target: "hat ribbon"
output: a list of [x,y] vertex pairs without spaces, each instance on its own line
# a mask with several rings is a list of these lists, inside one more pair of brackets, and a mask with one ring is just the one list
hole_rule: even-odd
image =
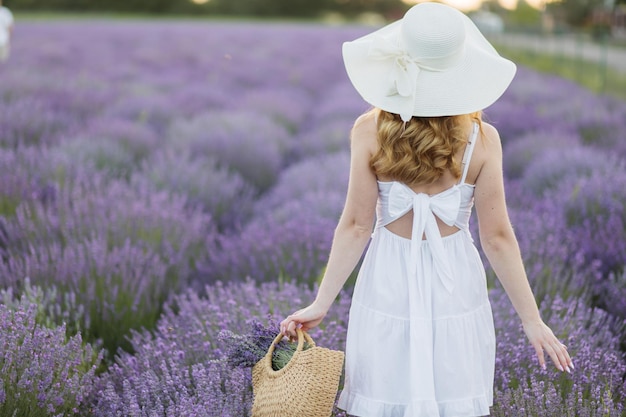
[[421,70],[436,71],[441,71],[445,68],[438,68],[425,65],[412,57],[409,53],[394,43],[388,38],[381,36],[376,36],[372,40],[367,56],[377,60],[388,60],[393,61],[389,76],[390,87],[387,95],[390,96],[398,95],[412,100],[406,102],[407,110],[400,113],[402,120],[406,122],[411,119],[415,99],[417,80]]

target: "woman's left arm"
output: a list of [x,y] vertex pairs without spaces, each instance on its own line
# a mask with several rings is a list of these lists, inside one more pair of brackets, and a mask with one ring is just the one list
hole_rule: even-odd
[[502,148],[500,138],[496,129],[486,123],[484,127],[485,161],[476,180],[475,196],[475,205],[478,218],[480,239],[483,249],[493,269],[511,301],[522,322],[523,328],[530,342],[535,349],[541,366],[545,367],[544,351],[547,352],[559,370],[568,372],[574,367],[566,347],[558,339],[547,325],[543,322],[526,274],[517,240],[510,222],[506,206],[502,167]]

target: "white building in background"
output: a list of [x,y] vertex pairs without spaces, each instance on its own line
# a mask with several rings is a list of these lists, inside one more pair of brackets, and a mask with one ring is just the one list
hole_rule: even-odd
[[12,14],[10,10],[2,5],[2,1],[0,0],[0,63],[8,59],[10,47],[10,42],[14,23],[14,19]]
[[469,16],[479,29],[485,35],[502,33],[504,30],[504,22],[502,18],[498,15],[494,13],[484,10],[480,10],[470,14]]
[[626,39],[626,5],[618,5],[620,6],[615,6],[612,14],[610,23],[612,36],[619,39]]

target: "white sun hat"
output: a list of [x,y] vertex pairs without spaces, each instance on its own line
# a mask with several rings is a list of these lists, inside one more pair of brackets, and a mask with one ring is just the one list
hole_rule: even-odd
[[514,63],[500,56],[468,17],[453,7],[438,3],[420,3],[409,9],[403,18],[361,38],[343,44],[343,58],[348,75],[357,92],[370,104],[388,112],[399,114],[403,121],[409,121],[412,116],[432,117],[466,114],[481,110],[492,104],[503,94],[515,75],[516,67]]

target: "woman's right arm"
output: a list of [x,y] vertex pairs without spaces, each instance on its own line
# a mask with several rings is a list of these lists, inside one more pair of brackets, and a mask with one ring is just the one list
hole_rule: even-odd
[[500,139],[496,129],[487,124],[483,124],[483,163],[477,178],[474,198],[477,212],[481,245],[493,269],[504,288],[522,322],[524,330],[530,342],[535,349],[541,366],[545,368],[544,350],[549,355],[559,370],[569,372],[573,365],[566,348],[555,336],[551,330],[542,320],[523,265],[518,243],[509,219],[505,199],[502,165],[502,151]]
[[318,325],[323,318],[357,264],[370,238],[375,217],[375,208],[378,195],[377,180],[369,165],[370,157],[376,149],[377,140],[376,126],[371,112],[357,119],[351,133],[351,147],[350,176],[345,206],[335,231],[332,245],[326,269],[315,300],[311,305],[290,315],[281,322],[281,333],[295,338],[295,328],[301,326],[305,331]]

